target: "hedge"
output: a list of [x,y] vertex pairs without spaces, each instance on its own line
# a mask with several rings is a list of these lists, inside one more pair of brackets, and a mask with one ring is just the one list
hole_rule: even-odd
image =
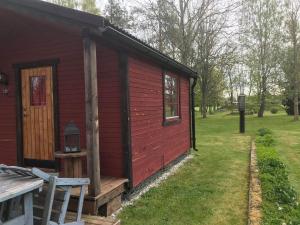
[[263,225],[300,225],[300,207],[298,201],[298,195],[288,180],[288,173],[285,165],[279,158],[277,150],[275,148],[276,142],[271,131],[265,128],[258,130],[256,137],[256,142],[257,156],[259,171],[259,177],[261,182],[262,194],[262,211],[263,215],[262,222]]

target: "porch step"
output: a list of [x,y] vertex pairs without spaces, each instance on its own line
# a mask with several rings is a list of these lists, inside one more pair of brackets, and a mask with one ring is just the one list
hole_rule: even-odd
[[[83,214],[82,216],[82,220],[85,221],[85,225],[121,225],[120,220],[117,220],[111,217],[104,217],[88,215]],[[66,216],[66,221],[74,221],[74,220],[76,217],[76,213],[68,212]]]
[[[121,199],[122,195],[125,190],[125,184],[129,181],[123,178],[107,177],[101,177],[101,194],[95,197],[89,196],[88,193],[85,197],[84,205],[83,209],[83,213],[87,214],[96,215],[100,214],[102,216],[109,216],[116,211],[121,207]],[[76,209],[79,196],[79,190],[76,189],[72,194],[70,201],[69,210],[72,211]]]

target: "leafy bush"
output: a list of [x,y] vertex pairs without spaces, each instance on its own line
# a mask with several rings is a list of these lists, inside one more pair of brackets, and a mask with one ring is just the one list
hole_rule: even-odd
[[271,108],[270,112],[273,114],[276,114],[278,111],[278,109],[276,108]]
[[268,134],[272,135],[272,131],[270,129],[266,128],[260,128],[259,130],[258,128],[257,135],[260,136],[264,136]]
[[273,145],[275,142],[270,131],[266,129],[260,129],[257,133],[257,154],[259,171],[259,175],[261,183],[262,191],[262,197],[263,201],[262,205],[263,217],[263,225],[287,224],[300,225],[300,207],[298,204],[298,197],[296,192],[290,184],[288,178],[288,174],[285,166],[278,157],[278,153],[274,147],[270,147],[270,141],[265,140],[274,140]]
[[263,136],[258,136],[256,140],[256,143],[260,144],[267,147],[273,146],[275,145],[275,141],[272,135],[271,134],[267,134]]

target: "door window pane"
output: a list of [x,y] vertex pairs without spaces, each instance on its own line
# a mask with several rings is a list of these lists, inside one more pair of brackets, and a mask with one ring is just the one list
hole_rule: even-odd
[[30,87],[31,105],[34,106],[39,106],[46,105],[46,80],[45,76],[32,76],[34,77],[30,77]]

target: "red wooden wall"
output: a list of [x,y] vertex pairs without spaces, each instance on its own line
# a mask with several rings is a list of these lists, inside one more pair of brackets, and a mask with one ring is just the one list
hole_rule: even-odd
[[[58,66],[58,77],[60,136],[61,145],[63,145],[63,130],[66,123],[72,120],[78,125],[81,131],[81,141],[82,147],[85,147],[85,119],[83,58],[82,39],[80,34],[71,33],[56,27],[45,24],[5,11],[0,11],[0,29],[1,33],[0,40],[0,71],[7,73],[9,76],[9,96],[2,96],[2,85],[0,88],[0,163],[12,164],[16,164],[16,112],[14,72],[11,64],[26,62],[31,62],[46,59],[59,58],[60,62]],[[99,43],[97,52],[98,56],[99,93],[100,121],[101,174],[105,175],[116,176],[123,176],[123,157],[121,144],[120,115],[120,84],[118,69],[118,59],[117,52],[107,47],[103,47],[104,43]]]
[[188,151],[190,147],[189,105],[189,79],[180,76],[180,89],[181,111],[182,120],[179,124],[167,126],[162,126],[163,118],[163,102],[162,71],[161,67],[144,60],[132,56],[129,60],[130,105],[131,113],[132,153],[133,179],[133,185],[136,186],[144,180],[184,153]]
[[124,157],[122,145],[121,124],[121,91],[119,71],[119,59],[117,51],[103,47],[106,43],[101,43],[97,46],[98,64],[98,71],[100,71],[100,78],[98,81],[100,115],[100,130],[101,174],[106,175],[120,177],[125,177],[124,168]]

